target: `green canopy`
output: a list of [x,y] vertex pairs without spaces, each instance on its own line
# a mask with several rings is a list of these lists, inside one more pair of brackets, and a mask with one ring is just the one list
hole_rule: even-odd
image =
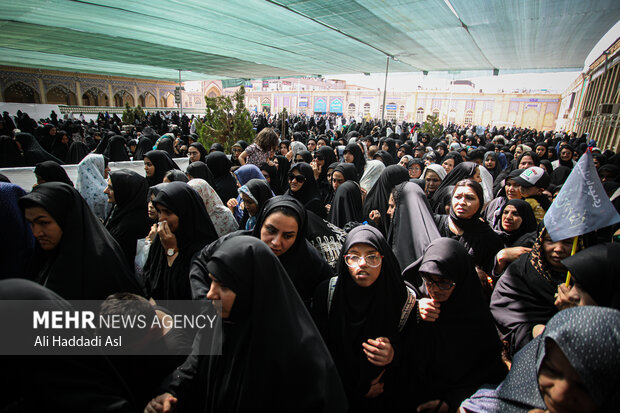
[[587,55],[600,38],[620,19],[620,1],[614,0],[517,0],[288,0],[270,1],[248,0],[79,0],[0,0],[0,64],[6,65],[171,80],[178,80],[178,70],[183,70],[183,80],[246,78],[315,74],[381,72],[385,70],[386,58],[391,55],[390,72],[466,70],[538,70],[581,69]]

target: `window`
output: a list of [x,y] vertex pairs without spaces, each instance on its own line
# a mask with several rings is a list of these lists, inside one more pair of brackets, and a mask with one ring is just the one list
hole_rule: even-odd
[[355,110],[356,108],[354,103],[350,103],[348,106],[348,115],[351,117],[355,116]]
[[465,113],[464,123],[467,124],[465,125],[472,124],[473,120],[473,111],[469,110]]
[[370,114],[370,105],[369,103],[365,103],[363,107],[363,111],[364,115],[366,115]]
[[405,109],[404,105],[401,105],[399,108],[399,112],[398,116],[399,120],[404,120],[405,116]]
[[419,107],[416,112],[416,123],[420,123],[424,122],[424,109],[421,107]]

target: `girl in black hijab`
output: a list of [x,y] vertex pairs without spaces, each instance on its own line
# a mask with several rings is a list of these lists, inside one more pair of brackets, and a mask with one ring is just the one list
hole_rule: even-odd
[[153,150],[148,152],[144,156],[144,161],[146,176],[149,186],[153,186],[162,183],[165,175],[167,171],[175,169],[179,170],[180,169],[168,154],[167,152],[159,150]]
[[67,164],[79,164],[90,152],[88,148],[87,144],[79,141],[75,141],[70,145],[67,157]]
[[312,168],[309,164],[303,162],[301,163],[293,164],[290,169],[288,174],[289,182],[289,188],[284,195],[291,196],[301,202],[307,210],[311,211],[318,215],[322,218],[326,218],[327,214],[323,203],[321,199],[321,195],[315,180]]
[[332,191],[331,182],[327,179],[328,167],[334,162],[336,162],[336,157],[333,149],[327,146],[322,146],[315,151],[313,155],[313,160],[311,164],[313,168],[318,186],[321,193],[321,199],[324,201],[329,197]]
[[146,179],[135,172],[128,169],[123,169],[110,172],[107,187],[104,192],[108,194],[109,201],[114,206],[105,224],[106,228],[118,243],[123,251],[129,268],[133,269],[136,252],[137,240],[143,238],[148,234],[151,225],[147,212],[147,196],[149,187]]
[[297,153],[293,161],[297,163],[304,162],[310,164],[312,161],[312,153],[306,150],[302,150]]
[[269,184],[272,191],[275,195],[282,195],[284,192],[282,188],[278,173],[278,169],[275,165],[271,165],[267,163],[265,163],[259,167],[263,175]]
[[519,199],[514,199],[507,202],[501,209],[499,215],[499,229],[496,231],[503,241],[506,248],[518,246],[528,247],[532,246],[536,236],[537,222],[531,207],[526,201]]
[[352,222],[362,222],[362,205],[361,192],[358,184],[355,181],[351,180],[340,184],[338,188],[335,192],[334,198],[330,206],[329,221],[333,224],[340,228],[344,228],[345,224]]
[[216,151],[209,154],[206,161],[209,170],[213,173],[215,186],[213,187],[224,204],[225,206],[230,198],[237,198],[237,184],[235,179],[230,172],[231,162],[224,152]]
[[65,169],[60,165],[56,162],[52,161],[45,161],[37,164],[34,170],[34,173],[37,179],[37,185],[42,184],[48,182],[62,182],[67,184],[71,186],[74,186],[73,182],[70,179]]
[[158,143],[157,144],[157,150],[161,150],[165,151],[169,154],[171,158],[175,158],[174,148],[174,144],[172,139],[166,137],[161,139],[160,139]]
[[349,401],[350,411],[390,411],[395,398],[403,397],[402,381],[398,379],[400,363],[408,347],[402,344],[401,336],[410,333],[407,321],[415,303],[415,293],[406,286],[401,276],[398,262],[381,233],[371,226],[362,225],[351,230],[342,248],[337,267],[338,276],[322,283],[316,291],[313,302],[313,313],[315,321],[324,338],[338,369]]
[[224,241],[215,247],[203,250],[193,263],[191,271],[193,277],[206,280],[207,299],[222,301],[222,356],[198,356],[200,347],[209,348],[212,343],[200,334],[194,342],[194,352],[171,376],[165,392],[149,403],[152,410],[170,400],[187,411],[198,412],[239,412],[259,409],[277,412],[297,411],[308,412],[345,412],[347,407],[344,393],[335,366],[318,332],[281,263],[263,242],[253,237],[237,236]]
[[178,300],[191,299],[191,291],[189,281],[189,268],[194,255],[206,245],[218,238],[217,233],[206,211],[204,203],[196,191],[187,184],[180,182],[172,182],[162,187],[152,201],[159,214],[159,221],[157,234],[150,248],[148,257],[144,269],[145,281],[148,295],[156,300]]
[[[446,175],[437,189],[434,193],[430,201],[431,206],[435,213],[440,213],[437,209],[438,201],[445,196],[446,191],[448,192],[452,192],[452,188],[447,188],[455,185],[456,183],[465,179],[472,179],[480,183],[481,181],[479,168],[477,164],[473,162],[462,162]],[[484,199],[482,199],[482,203],[484,203]]]
[[[498,383],[503,379],[507,371],[501,357],[502,345],[497,335],[496,329],[473,264],[463,246],[456,241],[448,238],[438,238],[429,245],[422,259],[404,270],[403,276],[413,284],[419,298],[416,309],[420,318],[417,342],[424,343],[424,350],[417,353],[417,362],[423,379],[419,384],[427,402],[417,407],[419,411],[456,411],[461,402],[483,384]],[[441,409],[440,404],[448,404],[448,410]]]
[[374,160],[378,160],[382,162],[386,167],[392,165],[396,164],[396,158],[392,157],[387,151],[380,150],[375,153],[375,154],[373,158]]
[[[392,165],[385,168],[376,182],[368,194],[364,203],[363,210],[363,220],[367,221],[378,227],[383,234],[387,234],[389,229],[390,220],[387,214],[388,204],[390,194],[395,186],[401,183],[409,180],[409,174],[407,169],[399,165]],[[374,211],[378,211],[380,215],[380,220],[377,225],[370,215]]]
[[494,181],[499,174],[502,170],[496,152],[492,151],[487,151],[484,155],[483,163],[485,167],[491,175]]
[[392,158],[394,159],[398,159],[395,141],[393,138],[386,138],[383,142],[381,149],[389,153]]
[[190,156],[190,163],[198,161],[206,162],[207,157],[209,153],[208,152],[200,142],[195,142],[189,145],[189,146],[197,149],[199,153],[198,157],[194,157]]
[[0,168],[17,167],[21,167],[25,166],[25,163],[16,141],[8,136],[0,136]]
[[362,177],[366,163],[363,152],[359,146],[355,143],[350,143],[345,147],[344,152],[344,161],[355,165],[357,172],[357,176],[358,180]]
[[37,240],[34,258],[32,264],[32,272],[36,281],[69,300],[84,300],[105,299],[108,295],[118,292],[127,292],[143,294],[131,270],[127,265],[122,251],[118,244],[91,211],[86,202],[74,188],[58,181],[37,185],[32,192],[19,199],[19,205],[33,229],[33,235]]
[[67,157],[72,140],[69,137],[66,131],[58,131],[54,137],[54,141],[51,148],[51,154],[59,159],[65,163],[67,163]]
[[164,176],[163,182],[168,183],[177,181],[179,182],[183,182],[187,183],[189,179],[188,179],[187,175],[182,172],[179,170],[174,170],[174,169],[166,172]]
[[446,171],[446,173],[450,173],[453,169],[461,163],[463,162],[463,159],[459,152],[452,151],[448,153],[447,153],[443,159],[441,165],[442,163],[442,165]]
[[62,165],[64,162],[49,153],[44,149],[41,146],[31,134],[27,133],[18,133],[15,138],[15,139],[20,145],[23,155],[24,162],[26,166],[35,166],[36,164],[50,160]]
[[145,136],[141,136],[138,141],[136,149],[133,156],[133,161],[139,160],[143,160],[145,154],[153,149],[153,142],[149,138]]
[[206,181],[212,188],[215,186],[215,179],[212,173],[206,164],[202,161],[194,161],[187,166],[186,173],[188,180],[195,179],[202,179]]
[[277,175],[280,183],[280,187],[284,193],[288,187],[288,172],[290,168],[291,163],[286,156],[280,155],[276,155],[274,161],[276,165],[278,173]]
[[125,139],[119,135],[117,135],[110,138],[108,145],[103,154],[113,162],[124,161],[128,161],[130,160],[125,143]]

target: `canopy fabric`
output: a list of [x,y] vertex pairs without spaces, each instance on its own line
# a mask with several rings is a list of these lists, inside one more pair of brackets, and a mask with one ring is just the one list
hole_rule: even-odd
[[26,1],[0,0],[0,64],[18,66],[168,80],[178,80],[178,69],[183,70],[183,80],[297,76],[310,74],[384,72],[387,56],[395,57],[390,63],[390,72],[476,70],[538,70],[581,69],[587,55],[595,44],[620,19],[620,4],[617,0],[565,1],[537,0],[273,0],[174,0],[32,0]]

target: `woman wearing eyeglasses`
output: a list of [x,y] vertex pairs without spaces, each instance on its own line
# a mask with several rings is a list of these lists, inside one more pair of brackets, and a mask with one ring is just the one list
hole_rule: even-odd
[[502,346],[473,264],[466,250],[458,241],[448,238],[438,238],[430,243],[421,261],[416,262],[405,269],[403,276],[415,286],[416,293],[419,298],[416,308],[418,322],[417,343],[424,343],[423,351],[416,352],[416,364],[423,379],[417,384],[423,395],[422,403],[417,408],[418,412],[453,412],[462,401],[484,384],[498,384],[504,377],[507,370],[501,358]]
[[316,182],[312,168],[308,163],[301,163],[293,164],[290,169],[288,175],[289,188],[285,194],[291,196],[303,204],[306,209],[313,212],[324,219],[328,216],[323,204],[318,186]]
[[313,314],[318,327],[338,368],[349,402],[349,411],[392,411],[405,403],[398,398],[412,398],[411,389],[417,388],[410,383],[420,377],[412,367],[404,368],[408,354],[404,349],[416,346],[410,342],[416,318],[409,316],[415,308],[415,295],[413,289],[407,286],[400,275],[399,264],[380,231],[368,225],[355,227],[349,234],[341,251],[337,266],[338,276],[324,282],[318,287],[313,300]]

